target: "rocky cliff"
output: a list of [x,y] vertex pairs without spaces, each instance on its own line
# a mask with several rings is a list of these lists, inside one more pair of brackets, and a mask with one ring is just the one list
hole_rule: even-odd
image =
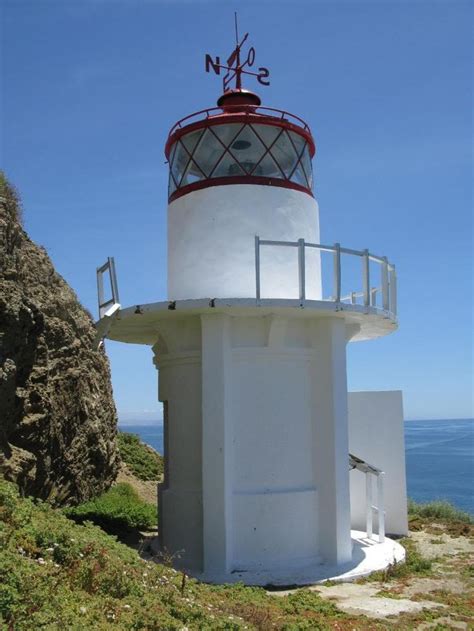
[[32,242],[22,228],[18,201],[14,190],[0,173],[0,471],[9,479],[16,481],[23,493],[49,499],[58,504],[76,503],[90,498],[109,487],[116,476],[119,462],[116,440],[117,417],[112,395],[108,360],[103,351],[96,348],[92,318],[79,302],[74,292],[55,270],[45,250]]

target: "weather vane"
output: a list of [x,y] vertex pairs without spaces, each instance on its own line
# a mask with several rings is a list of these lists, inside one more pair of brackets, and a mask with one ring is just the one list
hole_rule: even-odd
[[210,54],[206,54],[205,59],[205,66],[206,72],[210,72],[211,68],[219,76],[222,69],[227,71],[223,79],[223,86],[224,92],[232,88],[231,83],[235,78],[235,90],[242,90],[242,74],[252,75],[256,77],[259,83],[266,86],[270,85],[268,78],[271,72],[265,67],[259,67],[258,72],[254,72],[248,69],[254,66],[256,52],[254,47],[249,48],[246,59],[242,61],[241,54],[241,50],[250,33],[245,34],[239,43],[237,16],[235,12],[235,28],[236,46],[227,60],[225,64],[221,64],[219,55],[214,60]]

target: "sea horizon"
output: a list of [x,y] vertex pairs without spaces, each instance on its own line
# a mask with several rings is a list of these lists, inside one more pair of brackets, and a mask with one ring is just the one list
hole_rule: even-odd
[[[407,481],[408,497],[417,502],[427,502],[437,500],[446,500],[458,508],[474,515],[474,495],[473,491],[474,469],[474,418],[457,419],[420,419],[406,420],[404,425]],[[163,421],[158,419],[138,423],[120,422],[118,429],[137,434],[143,442],[149,445],[157,451],[163,454]]]
[[[119,418],[118,425],[119,427],[124,426],[130,427],[136,425],[153,425],[157,423],[162,425],[163,421],[163,418],[159,419],[143,419],[135,421],[136,420],[120,420]],[[411,419],[404,419],[404,423],[411,422],[433,422],[466,421],[474,421],[474,418],[468,417],[453,417],[451,418],[442,418],[432,419],[428,418],[418,419],[419,418]]]

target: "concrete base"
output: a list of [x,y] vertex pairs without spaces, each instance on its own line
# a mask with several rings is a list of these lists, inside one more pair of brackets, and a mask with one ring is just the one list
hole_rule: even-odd
[[353,550],[351,562],[338,566],[321,563],[310,565],[297,571],[285,569],[266,571],[235,571],[227,574],[191,573],[196,579],[204,582],[220,584],[241,582],[247,585],[262,586],[301,586],[322,583],[326,581],[343,582],[349,582],[387,568],[391,564],[405,562],[405,550],[398,542],[386,537],[383,545],[374,540],[367,539],[365,532],[352,530],[351,535]]

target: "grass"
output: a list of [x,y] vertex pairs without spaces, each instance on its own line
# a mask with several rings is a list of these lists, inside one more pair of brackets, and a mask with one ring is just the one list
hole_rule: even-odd
[[[213,586],[200,583],[189,577],[183,582],[183,575],[164,565],[141,559],[136,552],[88,521],[80,524],[68,519],[61,510],[52,508],[48,503],[20,497],[14,485],[0,478],[0,629],[22,631],[37,629],[93,629],[97,631],[121,630],[128,631],[148,630],[235,631],[243,629],[267,631],[334,630],[380,631],[387,628],[386,621],[379,621],[340,612],[334,603],[307,589],[300,589],[286,596],[268,595],[264,589],[237,584]],[[407,569],[397,566],[391,569],[388,578],[395,578],[399,575],[426,575],[431,571],[430,564],[417,555],[411,542],[404,540],[402,544],[408,547]],[[467,594],[456,597],[446,594],[445,601],[462,620],[471,605]],[[389,623],[392,629],[416,628],[409,616]],[[440,614],[430,613],[433,618]]]
[[469,513],[459,510],[447,501],[440,500],[427,503],[418,503],[408,499],[408,509],[409,517],[417,517],[431,519],[438,519],[444,522],[461,522],[470,524],[474,523],[473,517]]
[[141,500],[135,490],[128,484],[120,483],[110,489],[99,497],[74,507],[63,509],[66,515],[77,522],[81,523],[87,520],[99,525],[107,532],[114,534],[120,534],[132,529],[149,529],[155,527],[157,519],[156,507]]
[[[237,585],[209,586],[188,578],[184,583],[181,574],[166,566],[141,559],[136,552],[88,521],[80,525],[66,517],[61,510],[52,508],[48,503],[20,497],[14,485],[0,478],[0,628],[27,631],[34,629],[91,629],[95,631],[122,630],[173,630],[206,631],[221,630],[236,631],[241,629],[282,631],[346,629],[366,629],[365,620],[339,612],[333,604],[316,594],[304,589],[285,597],[268,596],[264,589]],[[369,628],[382,629],[377,623]]]
[[134,434],[118,431],[118,443],[120,455],[123,461],[137,478],[144,480],[158,480],[163,474],[163,458],[155,450],[141,442],[138,436]]

